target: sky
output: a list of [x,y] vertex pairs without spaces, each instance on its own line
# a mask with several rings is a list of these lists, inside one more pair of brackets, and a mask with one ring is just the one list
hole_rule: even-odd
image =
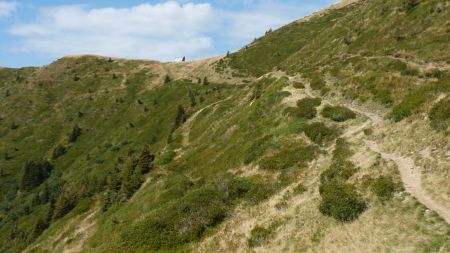
[[41,66],[46,65],[59,58],[66,55],[91,54],[138,59],[150,59],[168,61],[184,56],[188,59],[195,59],[224,54],[228,51],[234,51],[251,42],[254,38],[262,36],[269,29],[275,29],[332,4],[337,0],[149,0],[145,1],[131,0],[58,0],[0,0],[0,66],[7,67]]

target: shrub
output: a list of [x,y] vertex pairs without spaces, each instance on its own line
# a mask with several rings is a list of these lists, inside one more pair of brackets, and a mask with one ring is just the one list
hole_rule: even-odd
[[155,157],[154,155],[150,153],[150,148],[148,145],[144,145],[143,149],[139,158],[138,166],[140,167],[140,171],[144,174],[149,172],[152,168],[153,167],[152,164],[155,159]]
[[310,161],[314,158],[316,150],[313,146],[307,146],[305,147],[300,147],[292,149],[285,149],[273,155],[266,157],[261,160],[259,164],[261,169],[275,169],[284,170],[297,165],[301,166],[305,165],[305,163]]
[[67,151],[66,147],[62,146],[64,145],[59,145],[53,150],[52,154],[52,158],[55,159],[59,158],[60,157],[66,153]]
[[311,139],[314,142],[320,145],[323,145],[335,139],[338,135],[338,131],[335,129],[326,126],[324,123],[320,122],[316,122],[310,124],[305,127],[304,131],[307,137]]
[[304,98],[302,99],[297,101],[297,108],[286,108],[285,113],[291,116],[297,117],[300,118],[311,119],[315,117],[317,113],[316,107],[320,105],[321,103],[321,99],[319,98]]
[[74,187],[66,187],[62,194],[60,194],[56,201],[53,213],[53,219],[58,219],[65,216],[67,214],[76,206],[78,199],[78,197],[75,191]]
[[75,125],[72,130],[70,134],[69,135],[69,142],[72,143],[76,142],[81,135],[82,131],[82,129],[77,125]]
[[167,84],[171,82],[172,81],[169,75],[165,75],[164,80],[164,84]]
[[293,87],[297,89],[301,89],[305,88],[305,85],[301,82],[294,82],[293,85]]
[[392,178],[393,177],[388,177],[382,176],[374,180],[372,186],[372,190],[377,196],[381,201],[385,201],[390,200],[393,196],[395,189],[395,184]]
[[404,0],[403,6],[403,10],[407,12],[409,12],[416,8],[416,6],[418,6],[419,5],[421,0]]
[[163,206],[153,212],[143,220],[129,227],[121,234],[122,244],[126,249],[135,249],[136,251],[145,252],[163,250],[171,251],[187,243],[195,241],[201,238],[207,229],[215,226],[223,220],[235,201],[246,196],[253,188],[261,186],[251,180],[229,176],[225,176],[214,182],[206,184],[196,190],[189,192],[184,196],[178,199],[167,202],[167,201],[162,202]]
[[365,202],[360,197],[354,189],[353,185],[343,184],[336,184],[324,184],[320,186],[320,194],[322,198],[319,208],[320,212],[325,215],[330,216],[342,222],[350,222],[358,218],[361,213],[365,210],[367,206]]
[[25,163],[24,168],[24,173],[21,180],[21,190],[28,191],[29,191],[40,185],[42,183],[49,177],[51,172],[53,169],[53,165],[47,161],[29,161]]
[[450,97],[448,97],[443,99],[439,102],[433,106],[429,113],[429,117],[431,126],[435,129],[438,130],[446,130],[450,125]]
[[418,111],[421,105],[422,105],[427,101],[430,94],[422,89],[417,89],[419,90],[414,91],[407,95],[405,97],[402,101],[393,108],[390,114],[390,116],[393,120],[397,122],[412,115],[414,113]]
[[203,85],[208,85],[209,83],[208,78],[205,76],[203,80]]
[[312,78],[310,85],[313,90],[320,90],[326,86],[326,84],[324,80],[319,76],[316,76]]
[[273,235],[272,231],[269,229],[259,226],[255,226],[252,230],[250,236],[249,240],[248,238],[248,243],[249,247],[257,247],[261,246],[265,244],[270,240]]
[[347,120],[356,118],[356,114],[351,110],[345,107],[341,106],[325,106],[322,111],[321,113],[323,117],[332,119],[333,120],[338,122],[342,122]]

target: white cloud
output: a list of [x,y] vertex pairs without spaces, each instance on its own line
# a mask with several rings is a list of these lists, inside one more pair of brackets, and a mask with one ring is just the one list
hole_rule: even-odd
[[241,45],[262,34],[271,27],[277,27],[288,22],[297,17],[307,14],[310,8],[302,9],[304,5],[298,6],[286,5],[261,0],[250,10],[233,11],[214,8],[209,4],[183,3],[172,1],[156,4],[143,4],[127,8],[88,8],[87,6],[77,5],[42,8],[33,22],[13,25],[9,33],[19,37],[21,42],[17,47],[17,51],[40,53],[55,57],[70,54],[96,54],[123,57],[169,60],[185,55],[191,58],[202,57],[217,51],[214,47],[216,43],[227,46]]
[[0,1],[0,18],[2,17],[6,17],[11,15],[16,9],[18,5],[16,2],[10,2]]

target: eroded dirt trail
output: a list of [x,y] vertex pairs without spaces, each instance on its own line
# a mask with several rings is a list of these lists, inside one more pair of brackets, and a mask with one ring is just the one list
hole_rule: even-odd
[[[394,153],[383,152],[380,144],[374,141],[364,140],[365,143],[368,148],[374,152],[379,153],[384,159],[393,161],[397,166],[406,191],[416,198],[421,203],[429,209],[434,211],[450,225],[450,210],[446,207],[433,200],[422,187],[421,178],[421,171],[415,164],[412,158]],[[343,137],[348,137],[358,131],[362,130],[370,124],[374,127],[380,126],[387,123],[380,115],[353,104],[344,104],[343,105],[356,112],[369,118],[370,119],[361,126],[344,134]],[[305,85],[305,93],[311,97],[315,97],[309,83]],[[327,98],[322,98],[323,102],[333,105],[333,102],[326,99]]]

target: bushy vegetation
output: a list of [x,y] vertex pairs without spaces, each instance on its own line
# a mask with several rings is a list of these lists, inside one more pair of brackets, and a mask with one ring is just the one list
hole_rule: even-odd
[[351,110],[343,106],[325,106],[322,111],[321,113],[323,117],[332,119],[333,120],[338,122],[342,122],[347,120],[356,118],[356,114]]
[[338,131],[334,128],[325,125],[324,123],[320,122],[315,122],[310,124],[305,127],[304,131],[307,137],[308,137],[314,142],[320,145],[323,145],[335,139],[338,135]]
[[169,202],[164,205],[142,221],[132,226],[122,234],[122,241],[127,250],[141,250],[152,251],[164,249],[169,250],[181,247],[185,244],[200,239],[207,229],[213,227],[222,222],[232,207],[238,199],[249,198],[256,187],[262,187],[257,183],[250,179],[225,176],[214,182],[208,183],[188,193],[184,196],[173,202]]
[[338,139],[336,142],[336,147],[333,153],[333,159],[330,167],[321,174],[320,194],[322,198],[319,208],[320,212],[324,214],[332,217],[342,222],[349,222],[359,217],[360,214],[366,209],[367,205],[363,199],[359,195],[353,185],[347,183],[347,181],[357,170],[354,164],[348,160],[352,154],[349,144],[344,139]]
[[20,188],[24,191],[29,191],[40,185],[42,183],[49,177],[52,170],[53,170],[53,166],[50,162],[41,160],[42,161],[29,161],[25,163],[24,167],[24,171],[21,182]]
[[273,235],[273,231],[267,228],[260,226],[255,226],[252,230],[250,236],[249,240],[248,238],[248,243],[249,247],[257,247],[261,246],[265,244],[270,240]]
[[378,198],[382,201],[387,201],[391,199],[396,189],[396,187],[392,177],[385,176],[381,176],[379,177],[373,181],[372,186],[372,190]]
[[311,80],[310,85],[313,90],[319,90],[323,89],[326,85],[325,81],[318,75],[315,75]]
[[298,101],[297,102],[297,107],[289,107],[285,109],[284,113],[293,117],[309,119],[311,119],[315,117],[317,113],[316,107],[320,105],[321,103],[321,99],[319,98],[304,98]]
[[366,203],[360,197],[355,190],[353,186],[346,184],[338,184],[333,183],[329,184],[325,184],[320,186],[320,194],[322,198],[319,209],[321,213],[332,217],[342,222],[350,222],[356,219],[367,207]]
[[437,103],[433,106],[429,113],[429,117],[431,125],[431,126],[437,130],[446,130],[450,125],[450,97],[446,97]]
[[261,169],[272,170],[284,170],[296,166],[302,167],[303,166],[314,158],[317,150],[311,146],[299,146],[301,147],[287,148],[283,149],[276,153],[270,156],[263,158],[259,163]]

